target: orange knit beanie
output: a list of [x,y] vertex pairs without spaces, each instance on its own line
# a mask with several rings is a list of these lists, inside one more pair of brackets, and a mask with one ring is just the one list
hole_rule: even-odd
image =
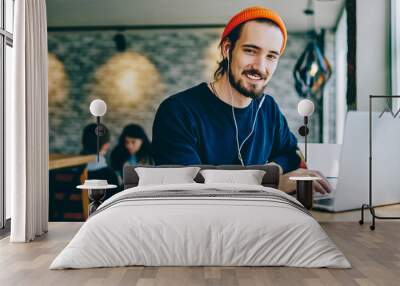
[[286,46],[287,36],[287,31],[284,23],[280,16],[274,11],[270,9],[262,7],[256,6],[254,7],[250,7],[243,10],[238,13],[231,18],[227,25],[226,25],[221,38],[221,43],[225,37],[228,36],[231,31],[236,27],[242,23],[259,18],[268,19],[277,24],[281,31],[283,35],[283,43],[282,47],[280,51],[282,54]]

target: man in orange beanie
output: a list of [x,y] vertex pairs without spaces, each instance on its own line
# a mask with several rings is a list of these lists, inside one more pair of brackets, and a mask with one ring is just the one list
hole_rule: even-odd
[[[153,126],[153,151],[156,164],[180,164],[184,165],[201,164],[223,165],[228,164],[254,165],[271,163],[279,165],[282,172],[280,188],[287,193],[295,190],[295,183],[288,180],[290,176],[316,175],[321,176],[318,172],[300,168],[301,160],[297,153],[297,139],[289,129],[285,118],[272,96],[264,94],[264,90],[271,79],[285,50],[287,37],[286,27],[280,16],[272,10],[261,7],[250,7],[233,16],[224,29],[220,43],[222,59],[214,75],[214,82],[204,83],[169,97],[159,106]],[[324,179],[314,183],[314,190],[323,193],[330,192],[330,184]]]

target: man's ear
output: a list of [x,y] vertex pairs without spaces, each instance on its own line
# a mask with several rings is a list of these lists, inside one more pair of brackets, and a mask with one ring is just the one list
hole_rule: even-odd
[[230,50],[231,48],[231,44],[229,40],[227,39],[226,38],[223,42],[221,47],[222,51],[222,55],[224,59],[228,57],[229,55]]

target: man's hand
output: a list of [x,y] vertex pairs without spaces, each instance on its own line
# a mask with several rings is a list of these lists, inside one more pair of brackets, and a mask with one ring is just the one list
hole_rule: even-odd
[[289,180],[289,177],[293,177],[312,176],[319,177],[322,179],[313,181],[313,188],[314,192],[318,192],[322,194],[330,193],[332,191],[332,187],[325,177],[318,171],[305,169],[299,169],[292,171],[282,175],[280,178],[279,189],[287,193],[290,193],[296,191],[296,181]]

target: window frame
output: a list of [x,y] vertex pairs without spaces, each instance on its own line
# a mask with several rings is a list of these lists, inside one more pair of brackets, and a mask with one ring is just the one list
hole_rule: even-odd
[[[9,230],[10,223],[6,221],[6,204],[5,171],[5,124],[5,109],[6,87],[7,83],[5,79],[6,69],[6,49],[7,46],[13,48],[13,34],[6,30],[6,22],[7,18],[11,15],[6,15],[6,0],[0,0],[1,10],[0,33],[0,236]],[[13,8],[12,10],[14,15],[10,16],[14,19],[15,11],[15,0],[7,0],[12,2]],[[15,29],[12,27],[12,31]]]

